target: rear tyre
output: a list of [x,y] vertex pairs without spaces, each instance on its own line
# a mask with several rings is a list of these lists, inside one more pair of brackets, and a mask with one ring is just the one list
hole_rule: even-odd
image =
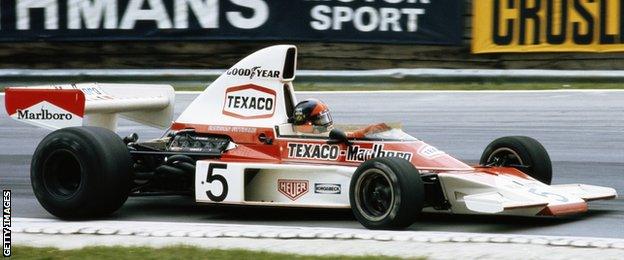
[[359,166],[352,177],[350,185],[350,205],[357,220],[365,227],[371,229],[403,229],[411,225],[421,211],[425,200],[424,187],[419,171],[409,162],[401,158],[391,157],[383,157],[369,160]]
[[536,140],[532,138],[524,136],[509,136],[496,139],[489,144],[484,151],[481,157],[480,164],[486,166],[509,167],[513,167],[542,182],[550,185],[552,180],[552,167],[550,158],[545,148]]
[[119,209],[127,199],[131,185],[131,170],[132,160],[128,149],[118,135],[107,129],[96,127],[72,127],[54,131],[44,138],[38,146],[33,156],[31,164],[31,183],[36,197],[43,207],[49,212],[57,217],[66,219],[99,217],[108,215]]

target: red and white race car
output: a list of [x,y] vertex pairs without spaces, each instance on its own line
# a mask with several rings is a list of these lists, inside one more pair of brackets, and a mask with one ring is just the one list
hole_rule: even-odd
[[[6,88],[6,110],[16,120],[55,130],[43,139],[34,153],[31,168],[31,179],[34,192],[41,205],[53,215],[67,219],[96,217],[109,214],[119,209],[129,196],[179,194],[191,195],[199,203],[292,207],[351,208],[355,216],[365,227],[373,229],[397,229],[411,225],[421,211],[467,214],[542,215],[556,216],[587,211],[587,201],[616,198],[615,189],[582,184],[550,185],[552,174],[551,162],[543,146],[533,138],[514,136],[496,139],[485,149],[479,166],[470,166],[396,128],[383,124],[374,125],[351,132],[335,129],[324,132],[301,132],[291,123],[297,102],[292,84],[296,70],[297,48],[290,45],[279,45],[260,50],[243,59],[216,80],[188,106],[176,120],[172,122],[175,93],[170,85],[83,84]],[[115,132],[118,116],[149,125],[168,129],[161,139],[140,141],[136,134],[121,139]]]

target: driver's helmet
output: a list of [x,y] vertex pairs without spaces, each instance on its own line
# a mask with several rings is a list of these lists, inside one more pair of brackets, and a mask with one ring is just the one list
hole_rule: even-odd
[[318,99],[307,99],[300,102],[295,106],[292,117],[290,121],[294,125],[295,131],[307,133],[323,133],[329,131],[333,128],[333,121],[328,106]]

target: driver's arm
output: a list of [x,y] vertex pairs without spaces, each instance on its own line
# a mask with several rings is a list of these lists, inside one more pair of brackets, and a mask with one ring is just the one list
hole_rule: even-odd
[[371,134],[387,131],[391,129],[387,124],[383,123],[378,123],[380,124],[376,124],[370,125],[362,129],[352,132],[347,133],[347,136],[350,138],[360,139],[365,137],[366,135]]

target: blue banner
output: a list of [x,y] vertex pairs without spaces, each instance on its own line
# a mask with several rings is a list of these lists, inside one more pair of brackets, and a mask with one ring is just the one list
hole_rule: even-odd
[[1,0],[0,5],[0,41],[75,41],[154,40],[286,40],[328,42],[367,42],[446,45],[459,45],[462,41],[462,1],[452,0],[170,0]]

